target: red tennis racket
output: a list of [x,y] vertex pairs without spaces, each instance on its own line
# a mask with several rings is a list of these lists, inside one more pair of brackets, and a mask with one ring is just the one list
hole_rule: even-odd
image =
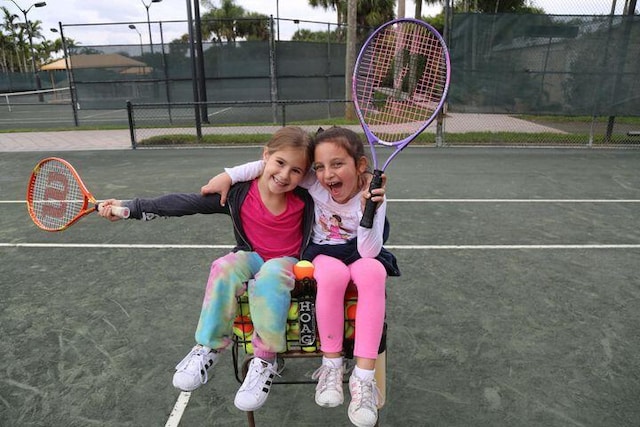
[[[370,191],[381,187],[383,172],[394,157],[421,133],[435,119],[445,103],[450,81],[450,62],[448,50],[442,36],[428,24],[417,19],[403,18],[388,22],[380,27],[366,40],[356,60],[352,83],[353,100],[358,117],[371,148],[374,171],[374,175],[370,185]],[[360,226],[372,228],[376,204],[368,199]],[[383,166],[379,167],[375,149],[377,144],[395,148],[394,152],[389,156]]]
[[[33,169],[27,189],[27,204],[30,217],[37,226],[46,231],[56,232],[64,230],[86,215],[98,210],[99,204],[89,191],[72,165],[63,159],[51,157],[41,160]],[[129,215],[129,208],[112,206],[112,213],[126,219]]]

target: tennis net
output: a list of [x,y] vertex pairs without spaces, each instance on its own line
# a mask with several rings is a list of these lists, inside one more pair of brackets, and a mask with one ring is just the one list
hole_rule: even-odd
[[71,100],[70,87],[64,87],[62,88],[48,89],[32,91],[0,93],[0,97],[10,112],[17,106],[24,105],[58,104],[70,104]]

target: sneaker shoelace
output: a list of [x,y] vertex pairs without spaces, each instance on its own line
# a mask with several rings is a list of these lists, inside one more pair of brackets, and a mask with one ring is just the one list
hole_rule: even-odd
[[265,383],[269,378],[270,374],[280,377],[280,375],[277,370],[277,367],[274,368],[274,365],[260,359],[254,358],[250,364],[248,374],[247,372],[247,377],[250,381],[243,382],[243,384],[239,391],[241,391],[254,388],[259,382]]
[[356,377],[355,384],[351,391],[352,395],[352,402],[356,404],[356,411],[362,408],[366,408],[377,412],[377,405],[380,398],[380,392],[377,386],[375,379],[368,381],[362,380]]
[[321,365],[312,375],[312,380],[318,380],[318,389],[322,391],[329,389],[339,389],[342,382],[343,372],[343,368],[334,368],[330,366],[325,365]]
[[187,369],[191,363],[196,363],[200,377],[201,384],[205,384],[208,380],[208,374],[206,364],[207,357],[210,351],[202,347],[196,346],[190,352],[176,367],[178,371]]

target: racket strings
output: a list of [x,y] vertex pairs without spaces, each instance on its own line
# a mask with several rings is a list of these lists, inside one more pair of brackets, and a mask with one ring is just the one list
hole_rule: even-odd
[[47,161],[40,166],[30,187],[29,194],[30,201],[29,205],[32,217],[44,227],[48,229],[63,229],[85,209],[86,203],[84,194],[78,182],[72,172],[63,163],[56,161]]
[[383,142],[390,143],[404,139],[417,132],[439,109],[445,90],[448,72],[444,49],[440,39],[424,26],[408,22],[403,22],[389,27],[379,33],[371,40],[363,53],[357,69],[356,98],[360,112],[372,132]]

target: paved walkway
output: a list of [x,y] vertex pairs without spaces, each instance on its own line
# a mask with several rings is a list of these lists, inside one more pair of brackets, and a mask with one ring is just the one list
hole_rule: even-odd
[[[85,150],[107,150],[130,149],[132,145],[128,128],[123,130],[90,130],[0,133],[0,152],[31,151],[62,151]],[[514,132],[531,133],[535,132],[562,133],[562,131],[523,120],[506,115],[496,114],[470,114],[448,113],[445,122],[445,132],[455,133],[474,132]],[[248,133],[261,133],[270,134],[276,131],[280,126],[261,126],[259,127],[240,127],[236,128],[218,127],[203,128],[203,133],[235,133],[239,134]],[[195,129],[157,129],[143,129],[146,137],[154,135],[182,133],[195,133]],[[436,132],[433,124],[427,128],[427,132]],[[309,131],[315,131],[318,126],[310,126]],[[353,127],[359,130],[359,125]]]
[[0,133],[0,152],[33,151],[59,151],[94,150],[131,149],[131,144],[129,130],[89,130],[67,131],[29,132],[5,133]]

